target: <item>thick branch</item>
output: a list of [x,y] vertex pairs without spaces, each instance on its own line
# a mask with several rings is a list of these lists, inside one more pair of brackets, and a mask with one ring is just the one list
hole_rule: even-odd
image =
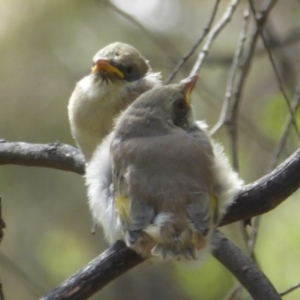
[[[134,252],[126,247],[122,241],[118,241],[106,251],[91,262],[84,268],[65,281],[64,283],[42,298],[42,300],[81,300],[88,299],[91,295],[100,290],[111,281],[140,263],[144,260]],[[244,286],[255,300],[273,299],[271,300],[281,299],[273,286],[263,273],[259,269],[255,263],[241,250],[219,232],[215,232],[213,239],[214,247],[213,254]]]
[[[229,224],[233,222],[265,213],[273,209],[299,188],[300,182],[300,148],[289,158],[271,173],[251,184],[245,186],[237,196],[235,201],[222,221],[221,225]],[[139,256],[132,251],[126,248],[122,242],[118,242],[93,261],[86,267],[74,275],[61,286],[53,291],[42,299],[86,299],[91,295],[102,288],[109,282],[115,278],[143,261]],[[37,144],[17,143],[0,142],[0,165],[9,164],[15,164],[19,165],[47,167],[70,171],[82,174],[84,169],[84,161],[82,155],[74,148],[70,146],[57,143],[44,145]],[[224,257],[218,252],[223,245],[219,244],[215,250],[215,255],[226,267],[228,258],[224,252]],[[251,274],[241,274],[248,283],[248,278]],[[222,238],[220,243],[228,243],[227,240]],[[61,298],[63,294],[65,298]]]
[[110,282],[130,269],[144,261],[142,258],[132,250],[128,249],[122,241],[117,241],[116,243],[92,261],[85,267],[65,281],[64,283],[42,298],[42,300],[82,300],[87,299],[101,289]]
[[225,225],[237,221],[251,218],[255,216],[263,214],[273,209],[285,200],[299,188],[300,184],[300,148],[294,154],[273,171],[260,179],[251,184],[246,185],[237,196],[236,199],[223,219],[220,225]]
[[[246,185],[237,196],[235,201],[221,223],[222,226],[236,221],[242,220],[266,213],[276,207],[298,189],[300,185],[300,148],[289,158],[272,172],[251,184]],[[84,159],[79,150],[71,146],[59,143],[43,144],[31,144],[19,142],[11,143],[4,141],[0,143],[0,165],[4,165],[11,164],[27,166],[45,167],[74,172],[80,174],[84,174]]]
[[281,299],[279,295],[267,277],[263,274],[254,261],[232,242],[229,240],[218,231],[213,235],[213,243],[214,247],[213,252],[214,257],[222,263],[239,281],[255,300],[263,300],[270,299],[274,300]]
[[74,172],[82,175],[84,174],[85,162],[83,156],[79,150],[69,145],[58,143],[60,142],[45,144],[33,144],[21,142],[7,142],[4,140],[0,140],[0,165],[5,165],[10,164],[26,166],[43,167],[52,168],[61,170]]

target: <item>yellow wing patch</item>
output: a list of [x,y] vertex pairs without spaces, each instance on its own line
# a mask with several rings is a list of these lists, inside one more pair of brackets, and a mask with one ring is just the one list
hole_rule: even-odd
[[211,203],[211,208],[212,220],[214,225],[218,224],[220,216],[219,213],[219,200],[217,195],[213,194],[212,193],[210,197]]
[[115,199],[117,211],[119,215],[122,220],[123,221],[127,223],[131,223],[130,216],[130,199],[127,197],[118,197]]

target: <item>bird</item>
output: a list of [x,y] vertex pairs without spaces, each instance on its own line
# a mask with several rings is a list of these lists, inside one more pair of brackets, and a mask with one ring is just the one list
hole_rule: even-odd
[[164,260],[203,260],[211,250],[211,236],[226,210],[243,184],[237,173],[232,169],[221,145],[209,138],[205,122],[195,121],[191,99],[191,94],[199,75],[194,75],[177,83],[152,89],[139,96],[119,117],[111,134],[106,137],[98,148],[86,171],[86,181],[90,207],[95,220],[102,225],[107,240],[112,243],[119,239],[125,240],[126,245],[145,258],[158,257]]
[[72,135],[84,156],[87,163],[90,161],[95,150],[102,140],[112,129],[114,118],[141,94],[150,89],[161,85],[161,76],[159,72],[153,72],[148,61],[132,46],[128,44],[119,42],[115,42],[106,46],[97,52],[93,58],[93,63],[90,74],[82,79],[77,83],[69,101],[68,108],[69,121]]

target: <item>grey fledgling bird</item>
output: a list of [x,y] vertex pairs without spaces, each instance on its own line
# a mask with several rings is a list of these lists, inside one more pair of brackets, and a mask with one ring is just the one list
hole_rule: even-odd
[[68,109],[69,119],[72,134],[78,146],[83,153],[87,162],[91,159],[93,152],[103,139],[112,129],[114,118],[141,94],[150,89],[161,85],[161,74],[152,72],[148,61],[133,47],[127,44],[117,42],[108,45],[95,54],[93,60],[93,64],[91,74],[85,77],[77,83],[69,101]]
[[117,121],[114,132],[106,138],[96,152],[86,171],[86,181],[88,186],[89,202],[94,218],[103,226],[106,237],[111,243],[121,238],[125,240],[126,244],[145,257],[153,255],[166,259],[203,259],[210,249],[210,238],[221,217],[232,202],[236,193],[243,183],[231,168],[221,146],[212,141],[207,135],[204,123],[194,121],[192,106],[190,102],[190,94],[198,77],[195,75],[178,83],[150,90],[142,95],[126,109]]

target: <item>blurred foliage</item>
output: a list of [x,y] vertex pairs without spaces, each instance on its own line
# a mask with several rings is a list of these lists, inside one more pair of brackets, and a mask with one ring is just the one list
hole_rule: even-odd
[[[269,136],[276,141],[276,140],[280,139],[282,129],[282,125],[285,121],[288,113],[288,109],[284,99],[281,93],[279,93],[264,104],[264,106],[260,112],[261,116],[260,115],[261,124],[263,125],[262,130]],[[276,119],[276,122],[273,120]]]
[[[259,263],[268,277],[275,285],[278,290],[282,291],[288,287],[299,282],[299,270],[296,266],[300,264],[299,250],[300,237],[300,233],[298,229],[300,205],[299,201],[300,195],[299,190],[287,201],[283,203],[280,207],[265,215],[262,219],[261,227],[259,233],[256,251]],[[298,290],[284,297],[284,299],[298,299],[300,295],[300,291]]]
[[[75,232],[65,232],[60,229],[55,231],[48,231],[40,240],[36,248],[36,255],[40,265],[47,271],[53,280],[58,281],[57,284],[61,283],[63,281],[71,274],[76,272],[82,267],[82,263],[87,264],[92,254],[89,249],[87,243],[78,236],[75,235]],[[53,255],[53,253],[57,252],[57,249],[59,249],[59,255]]]
[[[261,130],[275,141],[280,139],[282,132],[283,126],[287,118],[289,111],[284,98],[281,93],[276,94],[263,105],[265,106],[261,109],[259,118],[262,125]],[[300,122],[300,114],[296,114],[296,119],[297,123]],[[294,131],[294,128],[291,130]]]
[[[69,97],[77,81],[89,72],[93,54],[107,44],[118,40],[134,45],[148,58],[155,71],[161,71],[165,80],[182,56],[187,53],[200,35],[210,15],[214,1],[187,0],[145,1],[113,0],[115,5],[138,20],[150,35],[119,14],[103,1],[13,0],[0,0],[0,54],[1,58],[0,77],[0,137],[10,141],[23,141],[39,143],[58,141],[74,145],[69,129],[66,110]],[[2,166],[0,170],[0,193],[3,199],[3,211],[7,227],[1,247],[0,264],[0,276],[7,299],[35,299],[53,288],[108,247],[99,228],[95,237],[90,235],[91,219],[86,202],[84,180],[79,175],[54,170],[13,166]],[[246,182],[250,182],[269,172],[274,149],[281,135],[288,113],[285,103],[280,93],[268,58],[260,42],[244,92],[239,118],[239,146],[240,172]],[[236,280],[212,257],[201,269],[188,269],[169,263],[145,263],[122,276],[96,295],[92,299],[210,299],[223,299]],[[299,281],[300,275],[298,270],[300,239],[298,225],[300,215],[299,192],[278,208],[262,217],[255,253],[262,268],[280,292]],[[222,32],[214,44],[201,72],[201,78],[194,95],[197,117],[213,125],[217,122],[222,106],[231,62],[241,26],[242,13],[248,1],[242,1],[231,22]],[[267,30],[283,43],[299,27],[300,3],[294,0],[279,1],[271,15]],[[297,40],[273,50],[279,71],[289,95],[293,94],[298,80],[300,67],[299,44]],[[231,225],[222,230],[245,250],[238,226]],[[292,131],[292,135],[282,156],[281,161],[295,151],[299,144]],[[229,158],[231,153],[227,130],[223,128],[215,137],[224,144]],[[195,59],[195,54],[176,77],[177,81],[189,73]],[[299,289],[283,299],[292,300],[300,299]],[[228,2],[221,1],[217,21],[221,16]]]
[[[222,266],[212,257],[199,269],[198,263],[188,269],[188,267],[184,268],[181,266],[177,266],[177,277],[179,283],[193,299],[208,299],[222,299],[227,292],[233,285],[235,281],[226,269]],[[217,287],[213,292],[211,288],[207,288],[213,286]]]

